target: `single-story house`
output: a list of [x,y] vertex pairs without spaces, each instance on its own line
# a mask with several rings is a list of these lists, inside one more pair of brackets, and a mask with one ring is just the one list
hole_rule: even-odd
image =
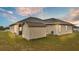
[[43,20],[39,18],[34,17],[30,17],[28,18],[27,18],[18,22],[17,22],[14,24],[10,25],[10,30],[11,32],[17,34],[15,35],[20,35],[24,38],[29,39],[27,40],[33,39],[45,37],[50,34],[59,35],[61,35],[71,33],[73,32],[73,24],[57,19],[53,18]]

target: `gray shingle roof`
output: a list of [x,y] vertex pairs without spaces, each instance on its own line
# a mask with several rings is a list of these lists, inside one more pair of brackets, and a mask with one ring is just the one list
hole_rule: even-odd
[[26,22],[31,28],[31,26],[34,27],[38,27],[36,26],[41,27],[42,27],[46,26],[40,18],[32,17],[28,17],[30,18],[27,18],[23,20],[22,20],[10,25],[10,26],[14,25],[18,23],[25,23]]
[[68,22],[57,19],[53,18],[51,18],[49,19],[43,20],[45,24],[50,25],[54,24],[55,26],[55,24],[66,25],[74,25]]
[[72,24],[58,19],[52,18],[44,20],[43,20],[39,18],[33,17],[29,17],[25,19],[17,22],[11,25],[11,26],[18,23],[25,23],[26,22],[29,26],[36,27],[42,27],[48,25],[53,25],[57,24],[64,25],[74,25]]
[[27,17],[26,24],[27,22],[28,26],[33,27],[43,27],[47,26],[43,23],[42,19],[34,17],[29,17],[28,19]]

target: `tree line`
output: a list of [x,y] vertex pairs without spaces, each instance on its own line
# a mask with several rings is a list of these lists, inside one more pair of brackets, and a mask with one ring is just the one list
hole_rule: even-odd
[[10,29],[8,27],[0,26],[0,30]]

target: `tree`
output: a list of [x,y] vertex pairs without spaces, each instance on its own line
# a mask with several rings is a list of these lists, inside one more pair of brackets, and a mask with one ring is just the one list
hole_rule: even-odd
[[2,26],[0,26],[0,30],[4,30],[5,28]]

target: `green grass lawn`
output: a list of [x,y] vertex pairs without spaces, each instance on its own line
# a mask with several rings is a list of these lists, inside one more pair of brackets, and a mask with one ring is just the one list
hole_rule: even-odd
[[47,37],[33,40],[27,41],[28,40],[21,38],[23,37],[17,36],[9,32],[0,31],[0,50],[3,51],[74,51],[72,50],[77,51],[79,50],[79,33],[74,33],[61,36],[48,35]]

